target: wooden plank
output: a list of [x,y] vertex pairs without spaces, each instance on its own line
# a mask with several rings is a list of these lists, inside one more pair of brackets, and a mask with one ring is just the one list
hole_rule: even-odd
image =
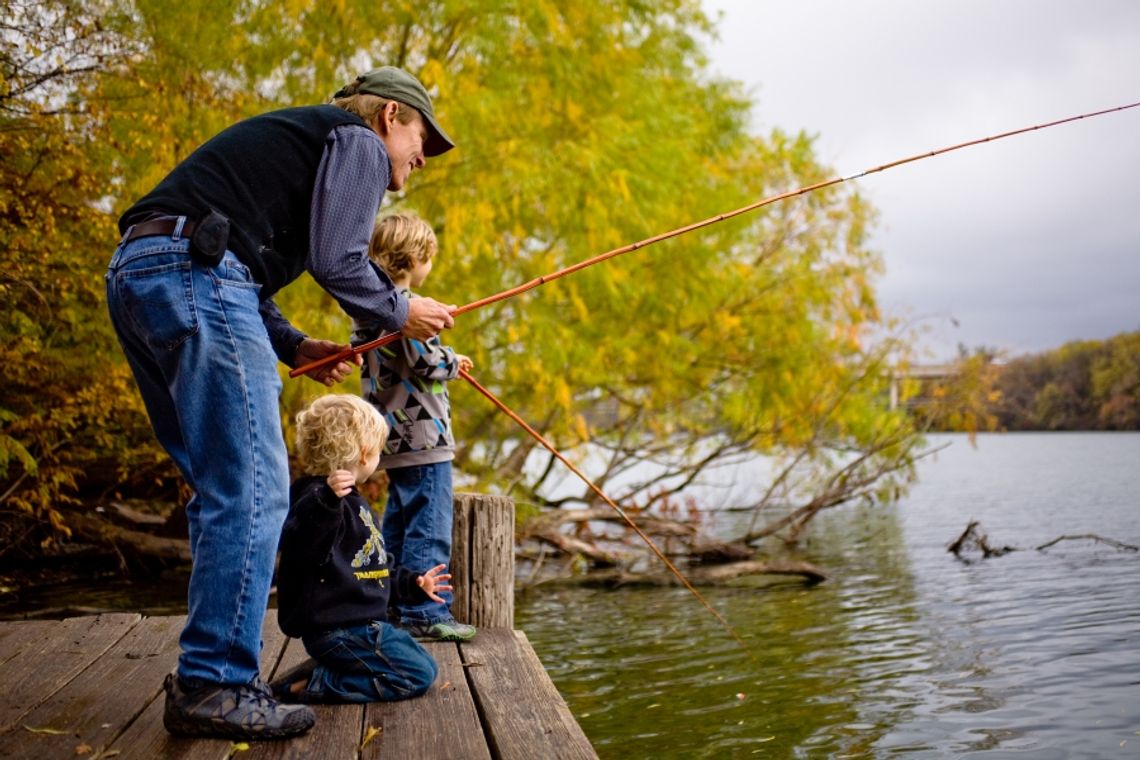
[[[108,614],[53,622],[47,629],[37,626],[33,628],[20,627],[20,634],[34,634],[39,637],[0,665],[0,678],[6,696],[0,704],[0,732],[25,731],[22,724],[34,727],[41,725],[31,714],[128,634],[142,618],[136,614]],[[4,738],[4,746],[10,743],[9,735]]]
[[83,747],[96,750],[109,745],[127,723],[139,715],[159,691],[162,676],[170,670],[182,618],[144,618],[101,657],[25,718],[24,724],[64,731],[60,734],[26,733],[18,747],[6,747],[9,757],[32,759],[77,756]]
[[364,732],[374,728],[381,731],[362,749],[360,760],[375,760],[397,758],[402,760],[490,760],[491,756],[479,720],[456,644],[447,642],[428,642],[425,646],[439,665],[439,674],[429,691],[420,697],[394,702],[369,704],[365,713]]
[[598,757],[593,749],[522,632],[500,629],[484,629],[472,641],[460,644],[460,651],[493,755],[504,760],[528,760],[536,758],[567,760]]
[[[166,673],[173,672],[177,665],[178,649],[177,639],[186,618],[180,616],[170,630],[173,639],[165,667],[156,681],[136,683],[135,688],[150,688],[154,695],[141,714],[130,722],[110,746],[120,753],[115,760],[151,760],[158,757],[167,760],[193,760],[215,758],[222,760],[235,756],[233,742],[222,739],[198,739],[171,736],[162,723],[166,697],[161,685]],[[270,673],[281,656],[287,640],[278,628],[275,614],[270,610],[263,626],[263,647],[260,659],[262,674]],[[236,757],[246,758],[244,752]]]
[[[13,676],[22,683],[36,673],[49,673],[58,685],[40,704],[26,708],[19,725],[0,737],[0,757],[75,757],[78,749],[92,755],[103,749],[116,752],[119,760],[160,757],[210,760],[315,757],[350,760],[463,758],[593,758],[597,757],[521,632],[485,628],[473,642],[462,644],[435,642],[426,645],[440,665],[440,677],[425,696],[407,701],[367,705],[318,705],[318,725],[306,736],[279,742],[251,742],[243,752],[229,740],[171,738],[162,725],[162,678],[176,666],[179,634],[185,618],[140,618],[136,615],[108,615],[51,622],[50,625],[0,624],[0,647],[12,657],[0,666],[0,677]],[[271,610],[263,635],[262,672],[272,675],[308,657],[300,644],[281,635]],[[23,692],[5,688],[8,711],[26,697]],[[382,730],[360,751],[365,728],[374,726]],[[65,733],[33,733],[22,727],[26,725]]]
[[53,630],[60,625],[60,621],[38,620],[32,621],[4,621],[0,626],[0,666],[27,649],[33,647],[39,648],[42,644],[42,639],[52,634]]

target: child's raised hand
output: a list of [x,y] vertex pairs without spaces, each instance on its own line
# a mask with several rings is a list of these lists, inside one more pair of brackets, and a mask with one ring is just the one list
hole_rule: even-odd
[[416,577],[416,583],[427,595],[431,600],[441,603],[447,603],[437,593],[452,590],[452,586],[447,583],[452,576],[445,572],[447,565],[441,564]]
[[468,356],[462,355],[457,355],[456,357],[458,361],[459,369],[465,372],[470,372],[473,368],[473,362]]
[[346,470],[336,470],[327,479],[327,483],[329,487],[337,497],[343,497],[348,494],[355,483],[355,474]]

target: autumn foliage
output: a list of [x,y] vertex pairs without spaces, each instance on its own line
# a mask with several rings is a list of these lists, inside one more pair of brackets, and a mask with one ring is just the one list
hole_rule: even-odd
[[[461,305],[634,240],[832,176],[814,157],[811,137],[777,131],[759,138],[748,131],[752,105],[739,85],[712,75],[701,50],[713,30],[696,1],[594,3],[543,0],[506,6],[485,0],[225,2],[218,0],[65,2],[16,0],[3,33],[3,81],[0,85],[0,287],[4,369],[0,405],[0,494],[10,553],[32,543],[49,547],[67,535],[64,507],[86,508],[111,492],[172,493],[174,473],[153,442],[136,392],[105,316],[101,277],[116,242],[116,215],[205,139],[239,118],[278,107],[323,102],[338,86],[372,65],[393,64],[413,70],[436,95],[436,112],[459,147],[414,175],[405,194],[389,194],[389,206],[414,209],[438,230],[441,251],[425,294]],[[615,260],[461,318],[446,341],[474,359],[478,378],[565,451],[596,462],[614,497],[649,508],[726,461],[762,452],[781,464],[772,483],[758,484],[751,505],[807,506],[795,521],[750,536],[798,530],[818,511],[857,498],[873,500],[893,497],[908,478],[919,433],[911,417],[884,404],[889,364],[907,351],[906,343],[867,337],[891,333],[876,305],[873,285],[881,260],[864,243],[875,213],[853,189],[831,187]],[[536,507],[591,500],[587,492],[553,495],[550,466],[483,400],[456,382],[452,393],[461,469],[478,489],[505,491]],[[350,326],[329,298],[305,277],[277,298],[286,315],[309,334],[345,340]],[[321,387],[289,380],[281,404],[284,422]],[[654,477],[622,480],[620,475],[649,459]]]

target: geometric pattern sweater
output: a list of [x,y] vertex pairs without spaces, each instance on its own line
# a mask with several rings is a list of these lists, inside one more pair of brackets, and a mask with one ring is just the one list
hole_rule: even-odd
[[[406,338],[366,352],[361,372],[362,395],[384,415],[391,431],[380,458],[379,470],[450,461],[454,458],[455,443],[452,428],[447,382],[458,375],[459,364],[454,350],[442,344],[437,336],[425,341]],[[364,343],[385,334],[379,328],[356,324],[352,337],[353,344]],[[410,298],[416,297],[404,288],[404,293]]]

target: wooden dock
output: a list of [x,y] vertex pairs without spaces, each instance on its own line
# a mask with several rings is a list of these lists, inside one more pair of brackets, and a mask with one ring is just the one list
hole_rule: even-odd
[[[512,760],[597,758],[522,631],[513,630],[514,504],[508,497],[482,494],[455,494],[451,567],[454,597],[451,609],[458,620],[478,626],[476,639],[462,644],[435,642],[426,645],[440,667],[437,680],[425,695],[401,702],[314,706],[319,722],[307,735],[290,740],[247,743],[170,737],[163,727],[163,678],[176,667],[183,617],[149,617],[126,611],[70,619],[0,622],[0,758],[78,758],[82,760],[180,758],[260,760],[272,758],[423,760]],[[262,675],[267,681],[307,658],[301,643],[281,634],[274,609],[269,611],[263,630]]]
[[[163,677],[175,668],[183,617],[147,617],[127,612],[51,621],[0,622],[0,758],[154,759],[163,758],[261,760],[265,758],[384,758],[388,760],[597,758],[596,754],[547,675],[524,633],[507,628],[481,629],[475,640],[462,644],[435,642],[426,645],[439,664],[439,677],[426,695],[402,702],[314,706],[319,722],[309,733],[296,739],[238,744],[229,741],[175,738],[162,727]],[[300,643],[279,633],[274,609],[269,611],[263,635],[262,674],[268,680],[307,657]]]

